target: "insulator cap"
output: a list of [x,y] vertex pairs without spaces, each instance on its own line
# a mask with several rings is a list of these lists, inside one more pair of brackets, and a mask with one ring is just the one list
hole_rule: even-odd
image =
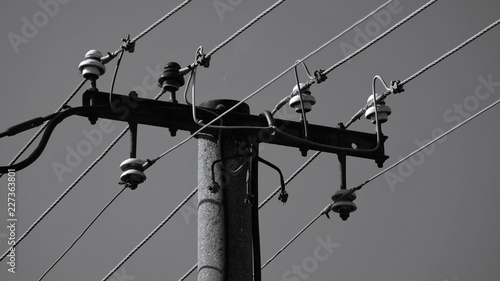
[[91,50],[86,53],[85,57],[86,59],[79,64],[78,68],[83,77],[87,79],[95,81],[103,74],[105,73],[105,65],[101,62],[102,53],[96,50]]
[[181,68],[179,64],[175,62],[170,62],[165,65],[163,73],[158,80],[158,82],[160,86],[165,88],[167,91],[171,92],[175,92],[181,87],[185,84],[184,78],[180,71],[179,71]]
[[[315,97],[311,95],[309,88],[305,88],[307,89],[302,89],[301,94],[304,110],[306,113],[312,110],[312,106],[316,103],[316,101]],[[289,106],[293,108],[294,108],[297,113],[302,113],[302,108],[300,102],[299,90],[297,86],[298,85],[295,85],[292,91],[292,97],[289,102]],[[302,88],[306,85],[304,83],[300,83],[300,87]]]
[[[377,105],[377,110],[378,120],[380,123],[384,123],[388,120],[388,116],[392,113],[392,111],[390,107],[386,105],[384,101],[380,101]],[[365,113],[365,117],[370,120],[374,124],[376,123],[375,116],[375,106],[372,105],[372,106],[367,109]],[[373,102],[373,95],[370,95],[367,101],[367,105],[368,104]]]

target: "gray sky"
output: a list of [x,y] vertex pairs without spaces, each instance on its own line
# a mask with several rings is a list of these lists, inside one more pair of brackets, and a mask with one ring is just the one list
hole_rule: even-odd
[[[499,280],[500,232],[497,215],[500,211],[498,184],[499,157],[498,108],[493,108],[411,161],[370,183],[357,193],[357,210],[345,223],[335,216],[330,220],[322,217],[262,272],[263,280]],[[128,33],[133,37],[182,1],[13,1],[2,1],[0,12],[1,76],[0,130],[34,117],[47,115],[55,110],[82,79],[77,68],[88,50],[115,51]],[[347,121],[365,102],[371,91],[371,78],[379,74],[387,81],[406,78],[447,51],[498,19],[499,3],[493,0],[473,1],[441,0],[346,64],[333,71],[326,82],[311,88],[318,102],[308,116],[310,123],[331,126]],[[210,68],[199,70],[197,80],[197,102],[218,98],[242,99],[307,54],[380,5],[385,1],[305,1],[289,0],[213,56]],[[387,103],[394,111],[382,129],[388,137],[385,148],[390,158],[384,166],[388,166],[417,148],[437,133],[446,130],[500,98],[500,72],[497,52],[500,48],[500,31],[497,27],[454,55],[407,84],[404,93],[389,97]],[[100,280],[176,206],[197,184],[197,141],[192,140],[157,163],[146,172],[147,181],[134,191],[127,190],[108,210],[64,259],[55,267],[45,280]],[[139,41],[133,54],[124,54],[114,91],[125,94],[134,89],[143,89],[145,97],[152,98],[158,93],[152,73],[169,61],[175,61],[184,66],[193,62],[195,51],[201,44],[207,52],[276,1],[194,1]],[[37,280],[119,189],[120,163],[129,155],[129,140],[125,137],[17,248],[16,274],[9,273],[5,260],[0,266],[0,280]],[[105,148],[127,124],[114,122],[103,130],[82,118],[71,117],[57,127],[41,157],[29,167],[17,173],[17,237],[21,235],[39,216]],[[290,196],[285,206],[275,198],[261,210],[262,261],[266,261],[321,210],[339,187],[338,165],[336,155],[323,154],[287,186]],[[196,217],[192,201],[118,271],[125,280],[178,280],[196,261]],[[376,17],[371,18],[307,61],[310,70],[327,68],[346,56],[346,50],[355,49],[384,31],[427,1],[400,0]],[[138,158],[154,158],[189,135],[183,131],[172,139],[166,129],[139,126]],[[290,73],[248,102],[254,115],[271,108],[294,87],[294,75]],[[298,150],[262,144],[261,155],[281,168],[286,178],[305,161]],[[348,186],[353,187],[380,171],[373,161],[348,158]],[[34,130],[1,140],[0,158],[5,166],[33,134]],[[66,159],[69,150],[82,150],[89,141],[85,133],[98,129],[104,138],[89,147],[78,163],[70,167]],[[260,195],[265,197],[278,186],[278,176],[263,165],[260,171]],[[7,178],[1,179],[0,219],[7,225]],[[100,90],[109,92],[114,60],[97,83]],[[373,125],[363,118],[352,126],[353,130],[374,132]],[[7,227],[0,229],[0,251],[7,250]],[[57,176],[53,168],[56,162],[72,170]],[[290,108],[280,111],[281,116],[298,120]],[[230,6],[226,12],[217,11],[214,5],[220,2]],[[80,106],[82,90],[69,105]],[[329,241],[335,244],[328,250],[317,247]],[[301,69],[301,82],[308,79]],[[197,280],[195,273],[187,280]]]

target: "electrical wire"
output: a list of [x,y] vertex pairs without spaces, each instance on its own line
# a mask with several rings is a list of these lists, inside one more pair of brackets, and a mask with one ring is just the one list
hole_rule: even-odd
[[114,88],[118,71],[121,64],[121,61],[125,51],[123,48],[122,51],[121,51],[115,68],[112,80],[110,90],[109,100],[110,106],[114,112],[116,109],[113,103],[112,102],[112,97],[114,90]]
[[[401,82],[400,85],[402,86],[408,83],[423,73],[431,68],[458,51],[499,24],[500,24],[500,19],[497,20],[477,33],[457,46],[422,68],[418,71]],[[360,118],[369,106],[371,106],[372,102],[370,102],[362,108],[346,123],[346,128]],[[384,99],[393,92],[392,91],[388,91],[377,97],[376,102]]]
[[304,227],[289,241],[276,253],[267,261],[261,267],[262,270],[264,268],[271,262],[282,252],[292,243],[306,230],[323,215],[320,213]]
[[[455,126],[434,139],[430,141],[424,145],[401,159],[393,164],[382,171],[376,174],[367,180],[362,184],[356,187],[348,190],[350,191],[343,196],[343,197],[347,196],[351,194],[355,191],[360,190],[363,186],[377,178],[400,164],[419,152],[456,130],[472,120],[500,103],[500,99],[471,116]],[[303,228],[287,243],[275,254],[261,267],[263,268],[269,264],[273,260],[284,250],[292,243],[320,217],[330,211],[331,204],[328,204],[318,215]]]
[[497,20],[485,28],[468,39],[454,48],[426,66],[414,74],[403,81],[401,82],[402,86],[411,81],[438,63],[450,56],[481,36],[499,24],[500,24],[500,19]]
[[369,42],[343,59],[322,72],[325,75],[329,73],[340,66],[371,46],[405,23],[420,13],[431,5],[439,0],[431,0],[416,10],[399,22]]
[[393,164],[375,175],[370,178],[362,184],[355,189],[358,190],[363,186],[377,178],[393,168],[397,166],[422,150],[443,138],[464,125],[477,117],[490,109],[500,103],[500,99],[493,103],[463,121],[442,134],[434,139],[430,141],[423,146],[414,151]]
[[[104,157],[128,131],[130,129],[127,127],[121,132],[95,160],[77,177],[74,181],[49,207],[18,239],[12,247],[17,247],[36,226],[50,213],[71,190],[91,171],[93,167],[99,163]],[[0,258],[1,262],[10,252],[8,249]],[[165,92],[163,90],[153,99],[158,100]]]
[[73,247],[83,236],[87,231],[94,223],[104,212],[123,192],[127,187],[124,187],[108,202],[94,218],[80,234],[72,243],[59,257],[44,273],[39,279],[39,281],[41,281],[57,264]]
[[210,57],[216,52],[222,48],[254,24],[263,17],[276,8],[284,2],[287,0],[279,0],[269,7],[256,17],[244,26],[237,31],[231,36],[217,46],[211,51],[207,54],[207,57]]
[[[340,36],[337,36],[328,42],[327,42],[321,46],[317,49],[310,53],[300,60],[298,60],[290,67],[268,82],[252,93],[224,112],[216,118],[212,120],[208,123],[195,132],[190,136],[168,150],[164,152],[152,161],[155,162],[167,155],[171,152],[184,144],[194,137],[199,133],[212,124],[242,104],[249,99],[256,95],[276,81],[287,73],[300,63],[316,53],[334,41],[334,40]],[[216,47],[206,56],[209,57],[214,53],[222,47]],[[230,38],[233,38],[241,33],[246,28],[244,27],[234,34]],[[389,1],[385,3],[375,11],[369,14],[370,15],[381,9],[392,1]],[[279,5],[282,1],[278,1],[272,6],[266,10],[272,10],[273,6]],[[256,20],[255,19],[245,26],[248,26]],[[222,43],[218,46],[225,46]],[[346,31],[341,33],[342,34],[348,31],[347,29]],[[229,41],[229,37],[225,42]],[[264,11],[263,14],[266,12]]]
[[147,236],[120,261],[101,281],[105,281],[113,275],[130,257],[134,254],[150,239],[177,213],[183,205],[187,203],[194,195],[198,190],[198,188],[196,188],[168,215],[148,236]]
[[[45,130],[48,125],[49,122],[45,122],[43,126],[38,129],[38,130],[32,137],[8,164],[9,166],[15,163],[22,155],[31,145],[41,133]],[[71,100],[78,92],[84,85],[88,80],[89,79],[83,79],[73,91],[59,107],[57,108],[55,112],[57,113],[63,110]],[[3,173],[0,173],[0,179],[3,175]]]
[[[133,44],[135,43],[140,39],[151,31],[170,17],[181,9],[192,1],[193,0],[185,0],[180,4],[168,13],[166,14],[151,25],[139,34],[129,41],[129,44]],[[118,49],[112,54],[111,54],[113,57],[117,56],[123,49],[123,47],[122,47]]]

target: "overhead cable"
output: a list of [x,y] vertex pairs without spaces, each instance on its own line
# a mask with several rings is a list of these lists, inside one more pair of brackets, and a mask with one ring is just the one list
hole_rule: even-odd
[[[442,61],[458,51],[478,38],[499,24],[500,24],[500,18],[498,20],[489,25],[485,28],[446,53],[441,56],[407,78],[401,82],[400,82],[399,86],[403,87],[402,86],[408,83]],[[346,123],[346,127],[350,126],[353,123],[357,120],[360,119],[368,107],[369,108],[373,103],[368,103],[362,108]],[[373,102],[378,102],[384,99],[394,91],[387,91],[377,97]]]
[[[349,189],[349,193],[347,193],[342,197],[347,196],[355,191],[360,190],[363,186],[377,178],[400,164],[419,152],[461,127],[472,120],[500,103],[500,99],[471,116],[447,131],[442,134],[406,156],[402,158],[398,161],[393,164],[382,171],[376,174],[367,180],[362,184],[351,189]],[[324,214],[327,214],[330,210],[332,204],[328,204],[318,215],[303,228],[299,232],[265,263],[262,267],[263,268],[269,264],[273,260],[284,250],[292,243],[320,217]]]
[[[42,132],[44,131],[48,124],[48,122],[45,122],[43,126],[38,129],[38,130],[24,146],[15,156],[9,163],[9,166],[15,163],[22,155],[31,145]],[[55,112],[57,113],[63,110],[68,104],[71,100],[78,92],[84,85],[88,80],[87,79],[83,79],[73,91],[66,99],[56,110]],[[0,176],[1,177],[3,176],[3,172]]]
[[39,279],[39,281],[41,281],[57,264],[73,247],[83,236],[87,231],[94,223],[104,212],[123,192],[127,187],[124,187],[108,202],[94,218],[80,234],[72,243],[58,258],[44,273]]
[[196,187],[169,215],[148,235],[135,247],[108,273],[101,281],[105,281],[113,275],[124,263],[144,245],[150,239],[177,213],[183,205],[187,203],[194,195],[198,190]]
[[[73,182],[49,207],[25,232],[21,235],[13,246],[17,247],[24,238],[46,217],[73,188],[91,171],[93,167],[99,163],[116,144],[128,131],[130,128],[126,127],[108,146],[80,175],[76,178]],[[8,249],[0,258],[0,262],[10,253]],[[156,100],[160,98],[165,92],[161,91],[154,99]]]
[[321,73],[325,75],[329,73],[340,66],[354,57],[374,44],[386,36],[397,28],[404,24],[409,20],[414,17],[433,4],[439,0],[431,0],[421,7],[410,14],[402,20],[381,34],[366,44],[343,59]]

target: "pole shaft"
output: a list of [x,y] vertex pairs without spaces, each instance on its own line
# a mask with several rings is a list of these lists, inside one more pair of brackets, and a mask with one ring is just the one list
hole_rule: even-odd
[[[219,159],[233,156],[239,153],[244,153],[244,142],[248,140],[245,135],[235,131],[229,131],[219,130],[220,135],[204,134],[198,134],[198,146],[199,150],[198,161],[198,281],[226,281],[230,280],[247,281],[252,281],[252,218],[251,207],[243,202],[247,196],[246,187],[246,182],[249,166],[245,158],[236,158],[218,163],[214,167],[214,177],[221,189],[208,188],[213,185],[211,168],[213,162]],[[238,101],[215,100],[199,105],[208,108],[229,108]],[[248,107],[241,110],[248,114]]]

